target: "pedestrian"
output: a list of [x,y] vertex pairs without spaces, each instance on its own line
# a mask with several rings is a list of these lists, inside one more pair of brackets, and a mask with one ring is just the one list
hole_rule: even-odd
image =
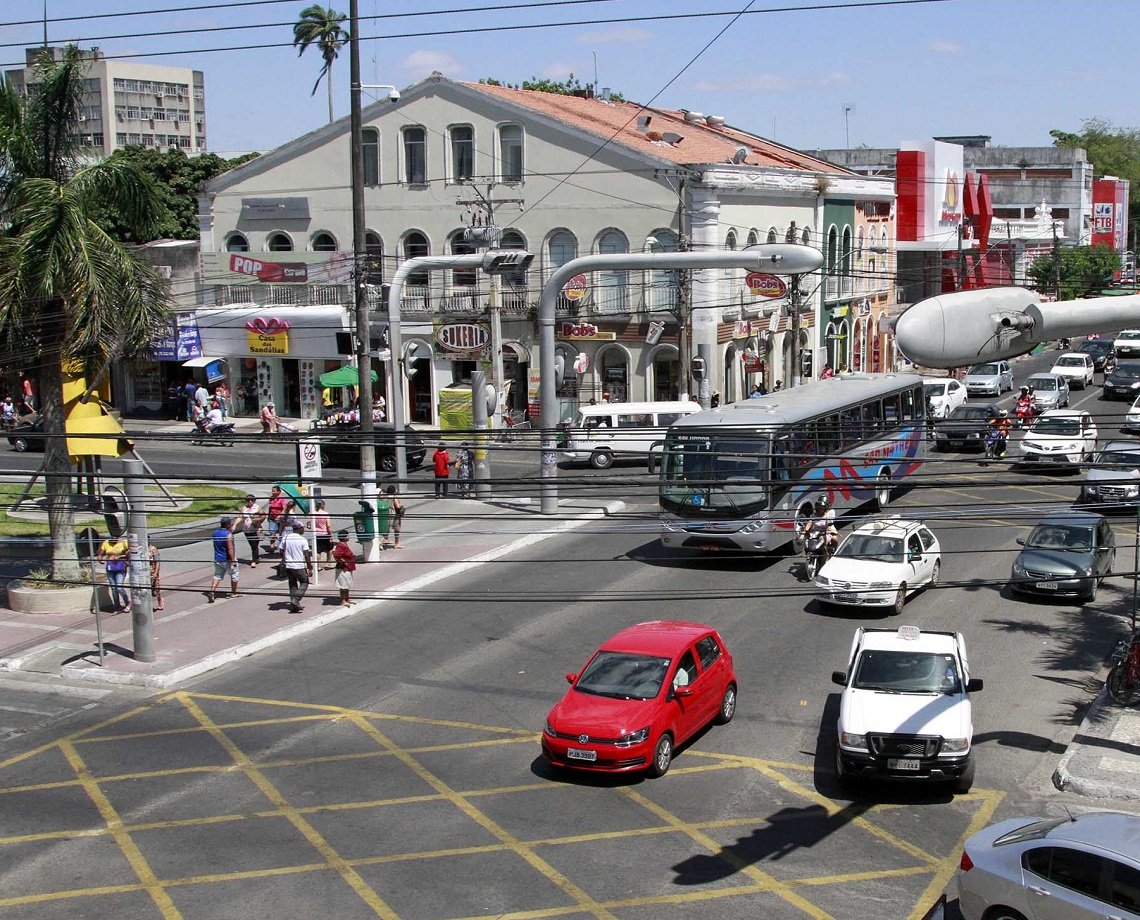
[[154,603],[154,611],[160,611],[164,609],[163,596],[161,590],[161,576],[160,553],[156,544],[150,543],[148,549],[148,556],[150,572],[151,593]]
[[194,421],[193,409],[196,405],[195,394],[198,387],[192,378],[188,378],[182,389],[186,419],[188,421]]
[[223,421],[227,419],[230,410],[229,403],[229,399],[230,395],[228,386],[224,382],[218,384],[215,390],[214,396],[222,415]]
[[825,363],[821,373],[821,379],[832,379],[835,375],[834,369],[830,363]]
[[220,520],[219,527],[214,530],[212,536],[214,553],[213,558],[214,567],[210,588],[207,596],[209,603],[214,603],[218,586],[228,572],[231,585],[230,598],[238,596],[239,569],[234,542],[234,517],[225,514]]
[[343,530],[337,534],[338,541],[332,551],[336,569],[335,582],[340,594],[340,601],[342,606],[351,606],[353,602],[350,597],[354,579],[354,572],[356,568],[355,554],[348,543],[349,531]]
[[2,404],[0,404],[0,422],[4,430],[10,430],[15,427],[17,414],[16,408],[10,395],[5,397]]
[[459,495],[463,498],[470,498],[473,494],[472,488],[474,476],[474,455],[468,442],[463,442],[460,448],[458,457],[455,463],[457,471],[457,488]]
[[260,409],[260,419],[263,434],[273,434],[277,432],[278,424],[278,419],[276,415],[274,402],[270,400]]
[[284,536],[282,529],[285,524],[285,516],[291,500],[285,495],[279,485],[271,486],[271,492],[266,511],[266,529],[270,537],[270,543],[266,550],[267,555],[277,552],[279,540]]
[[402,523],[406,508],[400,500],[395,485],[389,485],[386,490],[390,507],[389,518],[389,526],[395,549],[402,549],[401,541]]
[[250,568],[258,567],[260,559],[260,543],[262,526],[265,520],[265,512],[258,503],[254,494],[246,494],[245,502],[238,511],[238,529],[244,533],[251,552]]
[[167,393],[167,412],[169,420],[176,421],[183,417],[184,411],[182,388],[175,382],[172,382],[168,388]]
[[448,489],[448,482],[452,462],[443,442],[439,442],[432,456],[432,460],[435,479],[435,498],[447,497]]
[[314,529],[316,537],[316,547],[318,558],[323,554],[325,563],[320,569],[328,569],[333,567],[332,550],[333,546],[330,516],[326,509],[325,500],[317,500],[314,516]]
[[776,380],[774,387],[774,392],[778,392],[783,390],[783,385],[782,380]]
[[303,609],[302,603],[313,571],[313,561],[310,546],[304,535],[305,527],[304,522],[296,521],[282,542],[282,555],[288,581],[290,613],[300,613]]
[[21,384],[23,401],[28,406],[30,410],[35,410],[36,406],[36,399],[33,382],[26,373],[22,373],[22,380]]
[[210,401],[210,395],[207,387],[203,384],[199,383],[196,387],[194,393],[194,400],[204,413],[208,410]]
[[125,538],[109,538],[103,541],[97,554],[97,558],[104,563],[106,576],[110,591],[114,613],[124,612],[131,613],[130,595],[126,587],[126,580],[129,545]]

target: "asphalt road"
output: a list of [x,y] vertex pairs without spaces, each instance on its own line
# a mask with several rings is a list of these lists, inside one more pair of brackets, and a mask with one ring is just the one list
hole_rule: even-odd
[[[121,703],[88,710],[66,727],[120,717],[78,743],[45,729],[19,738],[0,765],[6,863],[0,920],[61,916],[231,918],[385,917],[412,920],[487,916],[639,918],[683,911],[687,917],[921,917],[950,881],[965,835],[1002,816],[1098,805],[1053,791],[1048,778],[1097,686],[1097,676],[1125,619],[1133,588],[1126,574],[1110,578],[1093,606],[1059,605],[1013,598],[1002,588],[1020,536],[1036,516],[1075,498],[1078,476],[1008,471],[954,455],[931,461],[892,510],[926,519],[943,544],[943,581],[913,599],[899,620],[868,611],[820,611],[790,557],[756,560],[665,552],[655,538],[650,483],[634,467],[610,472],[609,487],[632,504],[621,515],[437,584],[414,602],[394,602],[127,710]],[[719,627],[736,657],[741,696],[735,721],[697,737],[662,780],[553,777],[538,759],[538,734],[546,711],[598,643],[626,624],[656,617],[699,619]],[[931,787],[871,788],[844,795],[830,772],[838,696],[829,673],[842,667],[854,627],[900,623],[964,632],[974,674],[987,682],[974,701],[977,782],[969,796]],[[1130,571],[1135,521],[1114,520],[1123,568]],[[1021,380],[1043,358],[1019,363]],[[1074,397],[1096,401],[1099,388]]]

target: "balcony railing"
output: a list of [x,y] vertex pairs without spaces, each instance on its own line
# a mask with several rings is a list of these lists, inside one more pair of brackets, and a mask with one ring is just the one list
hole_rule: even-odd
[[476,314],[481,313],[486,309],[487,296],[486,292],[481,293],[475,288],[455,289],[440,296],[440,309],[442,313],[457,314]]
[[600,285],[591,289],[592,312],[597,315],[603,315],[624,314],[629,312],[629,305],[628,288],[623,285]]

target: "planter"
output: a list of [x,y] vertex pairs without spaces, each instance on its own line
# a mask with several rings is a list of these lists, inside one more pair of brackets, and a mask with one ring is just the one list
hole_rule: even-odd
[[[29,587],[21,580],[10,581],[7,587],[7,607],[15,612],[38,615],[91,613],[91,585],[82,585],[53,588]],[[98,589],[98,598],[101,606],[110,606],[110,600],[107,587],[101,584]]]

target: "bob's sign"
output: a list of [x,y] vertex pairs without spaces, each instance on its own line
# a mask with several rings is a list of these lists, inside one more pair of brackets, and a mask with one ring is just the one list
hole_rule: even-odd
[[786,284],[780,277],[771,274],[762,272],[751,272],[746,276],[746,281],[751,293],[755,296],[770,298],[782,297],[786,292]]
[[491,338],[490,330],[482,324],[466,322],[457,322],[438,325],[435,332],[435,339],[441,348],[450,352],[471,354],[484,352],[490,344]]

